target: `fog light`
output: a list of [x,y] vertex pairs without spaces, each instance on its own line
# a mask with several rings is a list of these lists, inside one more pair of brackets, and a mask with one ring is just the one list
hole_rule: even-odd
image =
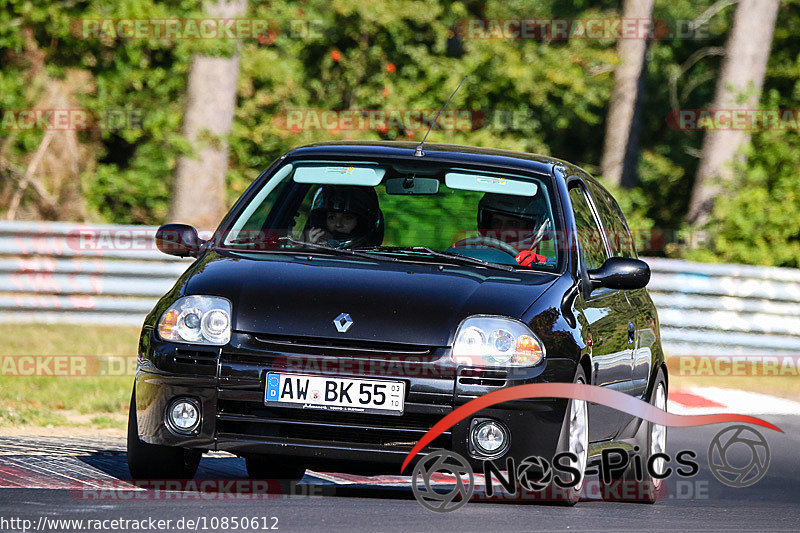
[[179,398],[172,402],[167,413],[167,422],[174,430],[183,433],[191,433],[196,430],[200,422],[200,410],[198,405],[194,400],[186,398]]
[[509,440],[508,430],[498,422],[490,420],[486,420],[476,423],[473,427],[471,433],[471,439],[474,446],[478,452],[484,455],[492,455],[499,454],[507,447]]

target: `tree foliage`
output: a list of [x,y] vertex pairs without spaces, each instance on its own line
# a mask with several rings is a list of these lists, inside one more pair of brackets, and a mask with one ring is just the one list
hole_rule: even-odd
[[[35,108],[48,84],[71,79],[69,73],[84,72],[88,81],[69,88],[80,107],[97,110],[120,109],[141,113],[142,127],[77,132],[89,162],[82,167],[81,188],[86,199],[85,219],[97,221],[156,224],[165,220],[176,159],[189,148],[180,134],[187,75],[193,53],[229,55],[237,48],[241,57],[236,114],[229,142],[228,199],[231,203],[276,157],[295,146],[322,140],[353,139],[419,140],[426,129],[397,127],[370,130],[290,129],[282,119],[288,110],[437,110],[464,76],[470,76],[449,107],[454,110],[469,110],[484,121],[469,129],[435,129],[431,141],[513,149],[553,155],[598,173],[606,115],[617,57],[614,39],[537,40],[462,39],[457,31],[460,21],[477,18],[618,17],[619,1],[560,0],[464,1],[387,0],[370,3],[356,0],[251,2],[248,17],[269,19],[280,31],[264,38],[230,41],[78,39],[70,31],[72,20],[90,18],[185,18],[202,16],[200,0],[122,0],[110,3],[98,0],[0,0],[0,110]],[[703,133],[679,131],[667,127],[666,118],[675,101],[681,109],[709,107],[721,58],[710,54],[689,65],[694,53],[723,46],[734,10],[727,8],[709,18],[700,39],[665,38],[651,43],[647,74],[638,187],[614,191],[634,229],[682,230]],[[707,232],[719,241],[700,251],[672,245],[668,254],[702,259],[799,266],[796,190],[800,174],[796,131],[755,133],[747,166],[737,169],[737,181],[719,201]],[[782,2],[765,87],[764,106],[800,109],[800,2],[793,0]],[[43,130],[2,130],[0,157],[22,172],[43,139]],[[668,21],[697,19],[714,0],[655,2],[655,17]],[[5,206],[15,186],[1,166],[4,180],[0,201]],[[23,215],[38,218],[35,196],[26,192]],[[763,211],[759,216],[749,214],[760,205]],[[41,177],[46,187],[56,186]]]

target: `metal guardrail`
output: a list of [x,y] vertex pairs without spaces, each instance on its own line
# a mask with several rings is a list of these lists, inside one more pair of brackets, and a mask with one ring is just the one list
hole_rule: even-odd
[[29,322],[128,325],[140,325],[159,297],[169,290],[191,261],[162,254],[154,246],[155,227],[141,226],[100,226],[65,223],[0,222],[0,322]]
[[671,355],[777,355],[800,354],[800,270],[785,268],[722,264],[707,264],[657,258],[643,258],[650,264],[652,275],[648,289],[659,311],[662,341],[666,351]]
[[[64,223],[0,222],[0,322],[22,322],[139,325],[159,297],[171,288],[190,262],[160,253],[152,243],[156,227],[138,226],[98,226]],[[669,355],[800,354],[800,270],[770,267],[697,263],[657,258],[645,258],[653,271],[648,289],[659,310],[662,340]]]

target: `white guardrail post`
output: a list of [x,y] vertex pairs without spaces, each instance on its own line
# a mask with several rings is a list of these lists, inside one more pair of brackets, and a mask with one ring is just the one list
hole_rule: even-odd
[[[191,262],[163,254],[156,249],[153,240],[156,228],[147,226],[93,225],[73,223],[0,222],[0,322],[21,322],[140,325],[158,298],[168,290]],[[658,309],[664,348],[669,355],[729,355],[800,354],[800,269],[704,263],[645,257],[653,272],[648,289]]]

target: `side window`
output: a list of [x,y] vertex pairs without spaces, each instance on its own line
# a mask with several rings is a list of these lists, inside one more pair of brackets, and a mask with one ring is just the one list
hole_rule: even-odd
[[586,182],[590,191],[615,256],[621,257],[636,258],[637,256],[631,234],[619,205],[611,195],[606,191],[592,182]]
[[607,258],[607,255],[601,232],[587,200],[585,191],[579,186],[571,188],[569,193],[576,221],[576,227],[583,257],[586,268],[591,269],[600,268]]

